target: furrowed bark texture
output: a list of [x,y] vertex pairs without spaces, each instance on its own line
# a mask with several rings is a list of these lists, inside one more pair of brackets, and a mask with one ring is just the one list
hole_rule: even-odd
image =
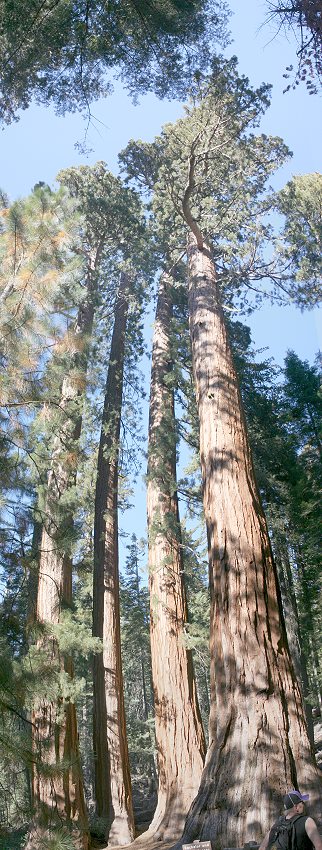
[[128,311],[129,281],[127,274],[122,274],[115,309],[115,317],[106,387],[99,452],[95,502],[93,603],[93,634],[103,639],[103,653],[94,657],[94,725],[95,791],[97,814],[106,821],[106,836],[111,844],[127,844],[134,838],[134,824],[124,705],[120,633],[118,550],[118,466],[123,380],[125,335]]
[[149,434],[148,492],[149,568],[152,669],[155,707],[155,723],[159,778],[158,803],[154,818],[146,835],[165,840],[176,839],[182,830],[186,813],[198,789],[205,755],[205,741],[198,704],[190,650],[185,647],[185,625],[187,621],[187,607],[183,576],[183,567],[178,504],[176,489],[176,441],[173,390],[171,386],[172,359],[170,341],[170,330],[172,314],[171,278],[164,274],[160,283],[153,342]]
[[272,557],[267,528],[256,485],[239,392],[219,298],[214,265],[206,246],[200,251],[192,234],[188,242],[190,327],[194,377],[200,422],[200,446],[204,507],[207,526],[211,599],[211,686],[210,743],[200,789],[187,818],[183,840],[211,839],[213,848],[242,846],[246,840],[259,839],[265,833],[281,807],[281,797],[289,787],[310,792],[310,808],[317,813],[321,785],[309,743],[301,694],[289,655],[276,572]]
[[[48,624],[59,624],[62,606],[72,602],[72,563],[68,552],[64,548],[64,532],[68,533],[73,523],[73,517],[67,507],[61,507],[61,502],[75,483],[77,468],[77,443],[81,430],[81,417],[77,406],[86,376],[86,346],[91,334],[93,321],[96,255],[89,260],[86,295],[80,307],[74,329],[75,352],[72,371],[63,378],[60,402],[60,408],[64,415],[62,425],[54,440],[48,483],[45,518],[42,529],[37,604],[37,622]],[[79,756],[76,713],[74,705],[61,699],[55,703],[44,699],[33,711],[33,742],[36,764],[33,775],[33,794],[36,811],[36,817],[30,833],[28,848],[36,848],[40,828],[67,822],[75,829],[75,846],[87,850],[89,837]],[[48,634],[38,642],[39,649],[45,649],[54,665],[58,665],[72,677],[73,671],[71,660],[60,656],[56,640]]]

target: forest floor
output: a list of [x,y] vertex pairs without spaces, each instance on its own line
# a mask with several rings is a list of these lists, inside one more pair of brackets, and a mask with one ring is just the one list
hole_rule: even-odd
[[[129,845],[130,850],[166,850],[173,845],[173,841],[167,844],[152,840],[148,843],[144,837],[144,831],[149,827],[149,820],[145,820],[145,812],[142,807],[138,814],[137,837],[134,845]],[[1,827],[0,830],[0,850],[20,850],[23,846],[25,834],[25,829],[16,830],[12,830],[4,835],[1,834]],[[315,754],[318,766],[322,772],[322,718],[317,718],[314,723]],[[107,848],[106,842],[103,842],[92,836],[91,846],[92,850],[112,850],[112,848]],[[151,805],[148,805],[148,811],[146,814],[151,818]],[[143,839],[140,841],[141,833]]]

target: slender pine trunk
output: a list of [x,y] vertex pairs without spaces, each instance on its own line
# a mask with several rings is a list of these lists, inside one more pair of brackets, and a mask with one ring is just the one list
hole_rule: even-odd
[[277,546],[275,556],[282,601],[287,637],[296,676],[301,686],[309,737],[312,748],[314,748],[314,732],[312,712],[312,708],[308,701],[310,689],[307,671],[307,660],[303,642],[301,636],[298,609],[294,586],[292,571],[287,548],[285,541],[277,540]]
[[[61,656],[55,637],[50,634],[50,625],[59,624],[62,608],[72,604],[72,564],[66,541],[73,524],[73,516],[65,503],[68,492],[75,484],[77,469],[77,450],[82,421],[79,406],[79,402],[86,375],[88,341],[91,335],[94,309],[94,292],[98,251],[89,259],[86,294],[80,306],[74,329],[75,352],[69,373],[63,378],[60,401],[60,408],[63,417],[61,426],[54,439],[48,482],[45,513],[41,541],[37,605],[37,623],[46,625],[46,633],[38,639],[38,649],[45,652],[50,663],[73,677],[72,659]],[[34,708],[32,716],[33,726],[33,747],[35,755],[35,765],[33,773],[33,794],[35,815],[30,832],[27,850],[35,850],[39,836],[48,829],[67,824],[73,828],[75,847],[85,850],[89,847],[88,826],[79,756],[77,725],[75,705],[61,697],[54,701],[44,697]]]
[[93,604],[93,634],[103,639],[103,653],[95,655],[93,680],[94,692],[94,724],[95,792],[97,815],[106,821],[106,836],[111,844],[127,844],[134,838],[134,831],[131,786],[124,704],[120,633],[118,547],[118,469],[123,380],[125,339],[129,300],[129,277],[122,272],[115,308],[115,315],[105,395],[98,460],[98,469],[95,500]]
[[[141,671],[142,693],[142,701],[144,714],[144,718],[147,722],[149,715],[149,708],[148,704],[147,691],[145,671],[145,662],[143,646],[141,641],[140,646],[140,659]],[[140,606],[140,589],[139,572],[138,559],[136,555],[135,562],[135,580],[136,598],[136,602],[139,609]]]
[[285,789],[295,787],[309,792],[313,811],[319,809],[320,781],[308,738],[301,693],[289,654],[278,583],[265,520],[256,485],[239,390],[225,327],[214,266],[209,250],[191,234],[188,243],[190,328],[194,377],[200,424],[200,452],[203,483],[203,501],[207,527],[211,605],[211,682],[210,743],[200,789],[187,818],[183,840],[211,839],[214,847],[240,847],[248,840],[261,838],[279,811]]
[[183,565],[179,514],[176,487],[176,438],[173,389],[171,383],[171,374],[173,367],[170,338],[172,313],[171,278],[164,274],[160,283],[153,342],[149,432],[148,492],[149,568],[152,670],[155,708],[155,722],[159,780],[157,809],[146,836],[166,840],[177,838],[183,827],[185,815],[198,789],[204,763],[205,741],[197,698],[191,652],[185,645],[185,628],[187,621],[187,608],[183,574]]
[[321,688],[322,674],[318,651],[318,647],[316,621],[313,608],[311,603],[310,584],[302,554],[298,547],[296,554],[296,560],[300,575],[302,602],[302,613],[304,632],[308,639],[309,656],[311,663],[311,667],[313,674],[313,680],[312,684],[315,691],[322,716],[322,690]]

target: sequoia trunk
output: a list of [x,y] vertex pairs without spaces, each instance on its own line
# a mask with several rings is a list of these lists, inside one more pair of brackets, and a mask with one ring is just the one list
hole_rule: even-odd
[[[98,252],[89,260],[86,295],[80,306],[74,329],[75,350],[70,371],[63,379],[61,392],[60,405],[64,418],[54,439],[48,483],[45,514],[41,539],[37,607],[37,623],[54,624],[59,623],[62,608],[66,603],[70,607],[72,600],[72,566],[68,544],[68,536],[73,524],[73,516],[64,502],[69,489],[75,485],[77,466],[77,444],[81,429],[80,396],[86,376],[87,354],[87,344],[91,334],[93,319],[93,299]],[[54,703],[44,698],[33,710],[33,745],[35,753],[35,766],[33,776],[33,793],[36,810],[36,819],[30,832],[28,848],[35,848],[41,830],[67,823],[73,827],[76,846],[84,850],[88,848],[88,829],[78,748],[78,738],[75,705],[60,698]],[[48,662],[73,676],[71,659],[61,657],[55,637],[47,632],[46,636],[39,639],[38,646],[48,657]]]
[[123,379],[125,336],[128,310],[129,280],[127,274],[122,274],[115,309],[115,318],[112,338],[99,449],[95,504],[94,544],[93,615],[93,634],[103,639],[103,652],[94,657],[94,728],[95,790],[97,814],[106,821],[107,838],[110,844],[127,844],[134,838],[134,825],[124,705],[120,637],[118,550],[118,468]]
[[198,245],[192,233],[188,242],[190,327],[194,377],[200,422],[200,447],[204,508],[207,527],[211,600],[211,686],[210,743],[200,789],[187,818],[183,840],[211,839],[214,847],[240,847],[248,840],[261,838],[278,813],[285,790],[294,787],[310,793],[310,803],[317,806],[320,793],[320,781],[309,743],[302,699],[289,654],[276,571],[273,561],[267,529],[255,481],[240,396],[220,303],[214,265],[208,247]]
[[177,838],[183,827],[185,815],[198,789],[205,755],[205,743],[193,672],[191,651],[185,647],[185,627],[187,620],[187,609],[183,575],[183,564],[176,482],[176,439],[173,390],[171,384],[171,373],[173,366],[170,339],[172,311],[171,278],[165,274],[161,277],[153,341],[149,433],[148,493],[149,567],[152,669],[155,707],[155,723],[159,778],[158,803],[154,818],[146,836],[166,840]]

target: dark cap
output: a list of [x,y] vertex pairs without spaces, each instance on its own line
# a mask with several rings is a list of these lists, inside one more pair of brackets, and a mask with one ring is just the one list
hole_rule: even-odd
[[309,799],[309,795],[307,794],[302,795],[298,790],[291,790],[284,796],[283,800],[284,810],[290,810],[296,805],[301,802],[305,802]]

